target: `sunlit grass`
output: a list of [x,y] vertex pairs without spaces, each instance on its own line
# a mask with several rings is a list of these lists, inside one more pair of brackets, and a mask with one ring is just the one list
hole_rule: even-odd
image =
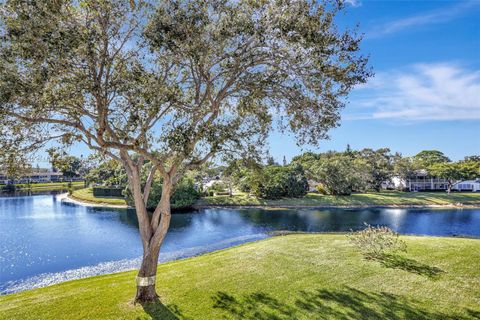
[[[157,291],[160,295],[160,302],[143,307],[132,303],[135,290],[134,282],[135,272],[120,273],[69,282],[41,289],[0,297],[0,318],[5,319],[247,319],[471,319],[478,319],[480,312],[480,240],[466,239],[422,237],[401,237],[407,242],[408,252],[403,259],[384,262],[365,260],[352,246],[344,235],[301,235],[297,234],[273,238],[189,259],[163,264],[159,266]],[[428,275],[428,270],[436,270],[434,277]]]
[[[29,189],[36,190],[34,189],[49,190],[64,189],[68,188],[70,183],[68,182],[54,182],[50,183],[43,183],[21,184],[17,184],[15,185],[16,189]],[[75,182],[71,182],[71,186],[74,187],[79,187],[84,185],[84,181],[77,181]]]
[[86,188],[74,191],[71,197],[77,200],[89,202],[99,204],[105,204],[122,205],[126,205],[126,202],[124,198],[114,197],[95,197],[93,194],[93,189],[91,188]]

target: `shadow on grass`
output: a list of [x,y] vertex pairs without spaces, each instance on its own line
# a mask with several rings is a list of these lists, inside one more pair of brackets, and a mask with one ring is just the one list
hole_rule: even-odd
[[480,319],[480,311],[477,311],[468,309],[467,311],[468,313],[472,318],[473,319]]
[[[319,289],[312,291],[291,292],[289,303],[277,299],[265,293],[257,292],[239,297],[234,296],[224,292],[217,292],[213,297],[213,308],[223,310],[225,318],[267,320],[294,319],[402,319],[413,319],[424,320],[431,319],[458,320],[471,319],[470,317],[459,315],[450,315],[426,309],[420,305],[417,301],[389,293],[367,293],[348,287],[343,289],[331,290]],[[476,316],[476,311],[466,310],[469,316]]]
[[433,279],[438,279],[440,275],[445,272],[442,269],[419,262],[413,259],[410,259],[400,255],[394,254],[384,254],[380,256],[372,259],[380,262],[384,266],[388,268],[396,269],[400,269],[409,272],[424,276]]
[[186,317],[177,305],[173,304],[165,305],[157,298],[157,300],[153,302],[141,304],[144,310],[153,320],[190,320],[190,318]]

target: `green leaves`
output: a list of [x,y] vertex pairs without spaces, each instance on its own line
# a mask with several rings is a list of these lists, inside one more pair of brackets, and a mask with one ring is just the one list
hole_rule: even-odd
[[255,172],[250,180],[250,189],[253,194],[261,198],[270,199],[276,199],[284,197],[297,198],[305,196],[308,190],[308,183],[302,167],[298,165],[288,166],[271,165]]
[[280,128],[293,132],[301,143],[317,143],[328,136],[328,130],[339,124],[339,110],[345,105],[345,97],[355,84],[364,82],[371,75],[366,59],[358,51],[360,39],[354,32],[338,33],[333,20],[341,8],[332,2],[296,1],[168,1],[159,3],[156,8],[142,1],[103,0],[81,1],[33,1],[7,0],[1,13],[3,42],[0,48],[0,114],[8,115],[10,132],[23,136],[25,144],[38,148],[44,142],[52,139],[64,145],[81,141],[94,150],[121,161],[120,152],[134,158],[140,156],[159,166],[160,171],[174,175],[204,163],[217,154],[236,155],[255,152],[263,148],[276,119]]

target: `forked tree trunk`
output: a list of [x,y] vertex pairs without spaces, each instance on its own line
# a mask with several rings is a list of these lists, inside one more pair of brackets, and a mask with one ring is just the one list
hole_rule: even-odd
[[[172,185],[164,182],[161,199],[156,209],[153,214],[149,224],[150,232],[145,232],[145,230],[141,230],[142,240],[144,247],[144,251],[141,265],[136,279],[137,285],[137,292],[135,297],[135,301],[141,304],[145,303],[152,302],[158,299],[155,288],[158,260],[161,246],[168,231],[171,217],[170,197]],[[136,204],[136,209],[145,210],[145,215],[148,216],[144,203]],[[144,239],[145,235],[149,235],[149,239]]]
[[163,171],[163,181],[161,198],[154,212],[150,217],[147,211],[147,204],[152,180],[154,177],[156,167],[151,169],[153,170],[149,176],[143,191],[140,174],[143,162],[134,163],[126,151],[121,151],[120,155],[127,173],[130,191],[132,192],[136,213],[138,220],[139,230],[143,248],[143,256],[141,265],[136,279],[137,287],[137,291],[134,302],[142,304],[154,301],[158,299],[155,289],[158,260],[161,246],[167,234],[170,223],[171,216],[170,199],[173,188],[172,171],[168,172]]

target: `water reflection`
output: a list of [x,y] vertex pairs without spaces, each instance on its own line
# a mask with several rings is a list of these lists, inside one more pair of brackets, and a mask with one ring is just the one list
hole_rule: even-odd
[[[141,254],[141,245],[138,233],[138,224],[134,210],[128,209],[107,209],[95,207],[89,208],[59,201],[54,195],[0,198],[0,292],[10,292],[86,276],[137,268]],[[266,237],[272,231],[281,230],[319,232],[333,232],[355,230],[363,227],[364,222],[374,225],[387,225],[401,233],[447,236],[460,235],[480,237],[480,210],[476,209],[423,209],[341,209],[318,210],[206,209],[200,211],[173,215],[170,230],[162,250],[161,259],[165,260],[188,256]]]

